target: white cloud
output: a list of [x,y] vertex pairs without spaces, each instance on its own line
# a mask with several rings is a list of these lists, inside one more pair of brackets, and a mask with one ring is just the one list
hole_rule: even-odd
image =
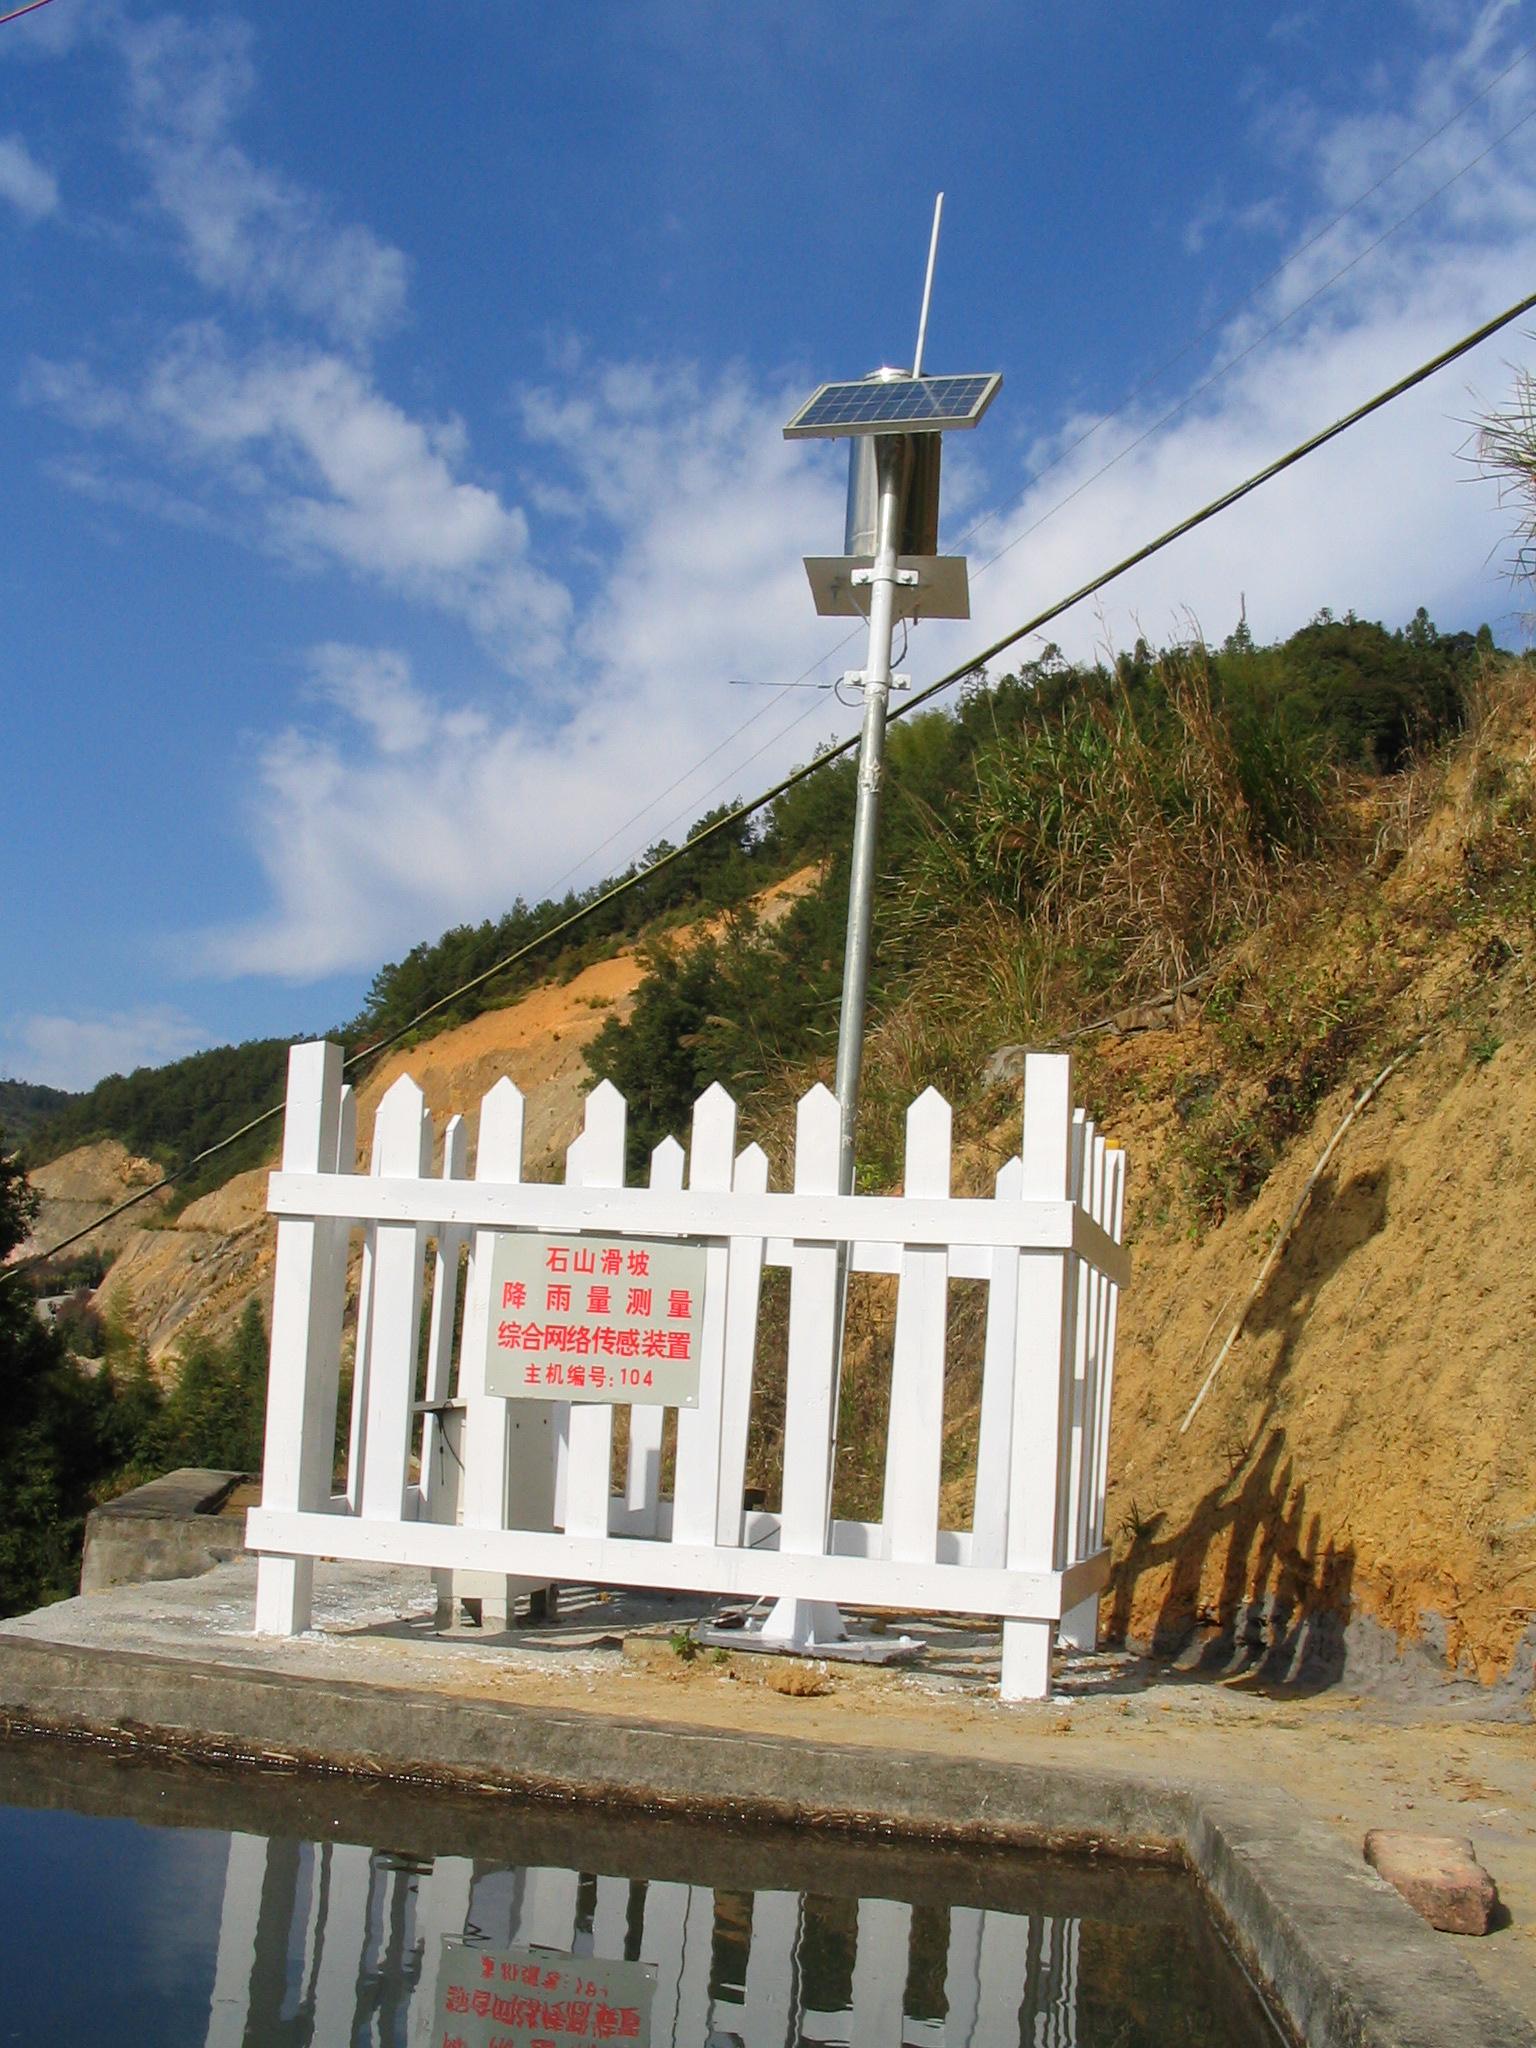
[[37,1014],[10,1018],[0,1034],[0,1070],[35,1083],[70,1089],[86,1089],[109,1073],[128,1073],[140,1066],[160,1065],[213,1044],[216,1037],[178,1009],[162,1005],[83,1015]]
[[[1044,519],[1036,532],[973,584],[976,617],[967,642],[982,645],[1390,382],[1525,292],[1536,261],[1536,125],[1511,138],[1373,250],[1372,244],[1507,129],[1529,77],[1526,65],[1266,289],[1219,337],[1218,361],[1254,350],[1160,434],[1151,404],[1133,407],[1088,441],[973,545],[983,560],[1008,536]],[[1101,616],[1068,618],[1046,630],[1073,655],[1092,655],[1106,636],[1181,637],[1190,613],[1214,636],[1230,630],[1245,592],[1251,626],[1260,637],[1287,632],[1324,605],[1402,621],[1417,606],[1462,603],[1501,551],[1506,516],[1463,458],[1473,419],[1505,394],[1508,356],[1522,351],[1516,327],[1106,592]],[[1467,47],[1426,68],[1405,110],[1314,129],[1317,206],[1324,221],[1509,62],[1511,52],[1489,34],[1497,6],[1478,18]],[[1065,421],[1047,458],[1093,423]],[[1491,588],[1489,610],[1510,614],[1517,601]],[[1271,338],[1266,332],[1292,308],[1304,309]],[[1096,482],[1093,475],[1121,449],[1128,452]]]
[[55,175],[33,157],[22,137],[12,134],[0,137],[0,197],[16,208],[26,221],[35,222],[57,211],[59,206],[59,190]]
[[[548,386],[519,395],[531,508],[559,537],[570,589],[541,567],[528,513],[472,473],[462,423],[413,418],[353,358],[318,348],[238,349],[212,324],[184,330],[131,390],[107,388],[73,365],[37,366],[31,389],[93,433],[132,436],[203,480],[224,516],[298,562],[334,564],[468,625],[512,675],[542,684],[490,706],[391,648],[321,645],[309,657],[315,718],[272,735],[260,749],[246,829],[268,884],[267,912],[192,941],[209,972],[307,978],[375,963],[442,928],[621,866],[641,847],[730,794],[748,794],[855,716],[810,690],[775,700],[727,688],[734,675],[778,684],[860,665],[861,639],[813,616],[800,553],[836,549],[842,525],[841,457],[781,442],[788,397],[740,372],[584,361],[570,348]],[[1536,130],[1523,131],[1372,254],[1370,242],[1508,124],[1521,72],[1227,325],[1219,352],[1254,351],[1159,433],[1154,411],[1132,406],[971,542],[974,620],[920,629],[907,662],[920,682],[961,660],[1517,297],[1536,268]],[[1215,638],[1235,623],[1241,595],[1260,638],[1290,631],[1322,606],[1396,619],[1466,605],[1504,531],[1496,496],[1458,460],[1469,417],[1501,394],[1509,337],[1328,449],[1047,632],[1073,655],[1094,656],[1105,639],[1184,637],[1191,615]],[[1313,111],[1297,121],[1313,153],[1283,181],[1287,216],[1296,216],[1300,176],[1317,227],[1504,62],[1495,9],[1475,24],[1476,47],[1426,70],[1408,110],[1329,126]],[[242,88],[239,50],[197,73],[208,104],[185,117],[192,139],[220,133]],[[951,466],[949,506],[998,475],[1007,436],[991,418]],[[1270,339],[1265,330],[1357,256],[1358,265]],[[1088,422],[1064,420],[1045,454],[1066,450]],[[1039,529],[987,570],[987,556],[1037,521]]]
[[183,328],[131,392],[103,383],[81,364],[34,362],[24,383],[25,394],[58,410],[85,431],[117,431],[204,473],[232,516],[242,501],[264,546],[301,562],[329,561],[468,623],[503,663],[528,673],[547,668],[559,651],[570,605],[564,588],[530,561],[528,519],[493,489],[457,474],[466,446],[462,423],[420,421],[382,395],[368,374],[347,358],[322,350],[271,347],[238,354],[214,322]]
[[181,235],[188,261],[201,283],[257,307],[281,305],[318,322],[337,340],[357,346],[394,325],[402,315],[409,276],[405,257],[363,225],[337,223],[327,202],[253,159],[229,138],[229,130],[253,87],[249,27],[226,18],[195,23],[170,15],[125,25],[120,43],[128,68],[135,143],[150,173],[155,197]]
[[102,506],[118,508],[176,526],[206,532],[226,531],[228,525],[195,501],[165,488],[153,479],[115,473],[109,466],[89,456],[47,460],[42,471],[63,487]]
[[400,650],[325,643],[310,650],[310,669],[315,695],[335,705],[362,727],[379,753],[386,756],[418,754],[438,730],[457,738],[479,737],[484,721],[472,712],[446,716],[413,684],[409,659]]
[[[374,963],[453,922],[500,913],[517,895],[540,894],[574,866],[599,874],[764,772],[732,766],[768,738],[767,760],[807,757],[833,724],[846,728],[854,715],[815,691],[752,695],[728,687],[733,675],[786,683],[827,651],[829,624],[814,617],[797,547],[838,544],[843,495],[836,471],[784,446],[777,429],[788,408],[781,392],[764,396],[735,374],[708,385],[691,372],[599,367],[587,372],[580,406],[541,392],[525,399],[532,430],[582,484],[593,532],[611,567],[572,638],[580,690],[556,725],[520,699],[491,716],[420,683],[397,651],[327,648],[314,661],[327,698],[352,721],[343,733],[289,727],[265,747],[248,827],[268,877],[273,909],[263,918],[203,935],[203,958],[214,973],[310,976]],[[682,783],[595,864],[585,856],[654,795]],[[730,750],[688,775],[708,750],[745,719],[757,720]]]

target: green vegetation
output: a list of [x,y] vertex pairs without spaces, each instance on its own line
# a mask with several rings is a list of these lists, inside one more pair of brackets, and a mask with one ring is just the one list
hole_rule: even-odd
[[[260,1469],[268,1343],[259,1305],[253,1299],[227,1345],[195,1338],[183,1353],[169,1394],[152,1377],[144,1351],[123,1332],[104,1326],[83,1288],[50,1326],[38,1318],[34,1288],[13,1282],[0,1287],[0,1614],[18,1613],[77,1592],[86,1516],[92,1505],[183,1464],[244,1471]],[[37,1203],[19,1163],[0,1142],[0,1260],[25,1236]]]
[[[1135,649],[1109,666],[1071,667],[1053,650],[1019,674],[966,690],[954,712],[922,714],[891,728],[871,992],[872,1037],[861,1140],[862,1166],[878,1181],[897,1169],[904,1104],[927,1083],[964,1095],[990,1048],[1007,1039],[1048,1037],[1103,1009],[1168,996],[1203,975],[1259,920],[1278,880],[1324,855],[1345,828],[1349,787],[1389,777],[1461,729],[1470,687],[1492,648],[1491,634],[1441,636],[1421,610],[1403,632],[1325,613],[1283,643],[1260,649],[1242,628],[1220,648]],[[826,865],[823,885],[770,930],[741,914],[704,942],[656,942],[630,1019],[606,1023],[590,1059],[630,1100],[632,1167],[668,1132],[682,1134],[695,1096],[718,1080],[766,1124],[811,1069],[826,1074],[836,1033],[853,770],[841,761],[781,799],[741,858],[749,866],[816,852]],[[1245,1148],[1223,1200],[1241,1198],[1266,1155],[1278,1110]],[[1325,1048],[1288,1089],[1291,1110],[1323,1088],[1331,1063]]]
[[251,1299],[227,1345],[203,1336],[194,1337],[179,1356],[177,1374],[169,1392],[145,1409],[138,1422],[135,1458],[144,1478],[185,1465],[254,1473],[261,1470],[269,1339],[258,1301]]
[[0,1124],[14,1144],[22,1145],[36,1128],[64,1112],[75,1099],[70,1092],[48,1086],[11,1079],[0,1079]]
[[[280,1101],[289,1041],[269,1039],[207,1050],[157,1068],[141,1068],[126,1076],[108,1076],[35,1128],[26,1151],[34,1165],[97,1139],[112,1138],[168,1168],[178,1166]],[[260,1161],[274,1140],[271,1128],[254,1133],[181,1183],[180,1196],[186,1201]]]
[[[430,1035],[508,1002],[537,983],[566,977],[658,923],[733,907],[762,884],[762,848],[752,840],[750,824],[744,820],[613,903],[594,910],[559,948],[541,947],[531,957],[458,998],[426,1027]],[[365,1042],[389,1033],[588,904],[595,904],[621,882],[674,850],[665,839],[648,849],[642,862],[583,891],[529,905],[520,899],[500,918],[454,928],[378,971],[352,1033]],[[734,802],[707,814],[692,827],[689,840],[728,815]]]
[[[30,1293],[13,1285],[0,1287],[0,1611],[8,1613],[75,1591],[85,1514],[95,1493],[124,1455],[110,1381],[85,1373],[72,1362],[58,1333],[38,1320]],[[7,1156],[0,1138],[0,1261],[25,1237],[37,1203],[16,1158]]]

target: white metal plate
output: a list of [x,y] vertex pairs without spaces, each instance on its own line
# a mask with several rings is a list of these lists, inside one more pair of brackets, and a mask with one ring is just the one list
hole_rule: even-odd
[[[894,615],[903,618],[967,619],[970,615],[966,558],[901,556],[899,568],[916,572],[916,586],[898,584],[894,593]],[[803,558],[819,616],[868,616],[870,598],[867,584],[854,585],[854,572],[867,572],[872,566],[872,556]]]

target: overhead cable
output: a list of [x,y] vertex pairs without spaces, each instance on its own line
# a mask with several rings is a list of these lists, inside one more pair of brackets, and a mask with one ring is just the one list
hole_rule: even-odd
[[[908,716],[1099,591],[1222,513],[1471,351],[1536,307],[1536,292],[1521,299],[1325,427],[968,658],[890,710],[890,720]],[[687,841],[565,916],[497,962],[427,1006],[390,1033],[359,1048],[343,1061],[344,1072],[392,1047],[436,1015],[693,852],[710,839],[739,824],[858,746],[856,733],[796,769],[751,800],[731,808]],[[0,1279],[12,1277],[50,1260],[282,1114],[281,1101],[56,1244],[6,1268]]]
[[[957,548],[1022,501],[1031,490],[1128,409],[1129,405],[1320,243],[1499,86],[1536,50],[1535,41],[1527,44],[1478,91],[1245,292],[1230,301],[1205,326],[1126,390],[1119,400],[1033,471],[1003,506],[982,513],[954,539]],[[972,570],[973,585],[999,561],[1076,500],[1140,446],[1159,433],[1301,313],[1317,303],[1346,276],[1536,116],[1536,109],[1530,109],[1377,235],[1346,262],[1208,374],[1181,399]],[[766,704],[579,860],[559,880],[569,879],[701,770],[753,724],[857,637],[856,628],[776,693]],[[769,746],[759,746],[689,806],[696,810],[741,774]],[[801,725],[816,707],[809,705],[776,732],[770,746]],[[661,828],[665,834],[685,813],[674,814]]]

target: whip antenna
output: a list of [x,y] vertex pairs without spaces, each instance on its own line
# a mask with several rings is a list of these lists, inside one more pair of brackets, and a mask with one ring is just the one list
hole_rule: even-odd
[[926,336],[942,214],[944,196],[941,191],[936,197],[914,364],[912,374],[915,379],[921,376]]

